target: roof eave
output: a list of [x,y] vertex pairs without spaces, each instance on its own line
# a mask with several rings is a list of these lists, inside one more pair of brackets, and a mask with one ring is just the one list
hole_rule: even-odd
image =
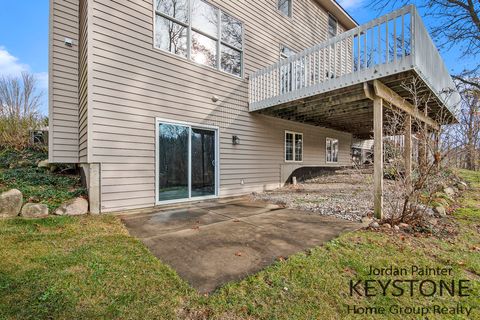
[[324,8],[334,16],[335,16],[341,25],[343,26],[348,30],[352,29],[358,26],[360,26],[359,25],[355,19],[335,0],[317,0]]

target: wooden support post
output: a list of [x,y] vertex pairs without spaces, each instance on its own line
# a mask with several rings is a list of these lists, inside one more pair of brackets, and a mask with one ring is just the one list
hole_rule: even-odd
[[404,156],[405,168],[405,183],[407,188],[407,192],[411,192],[412,188],[412,176],[411,178],[412,170],[412,126],[411,128],[412,122],[412,115],[406,115],[405,126]]
[[374,214],[377,219],[383,219],[383,102],[382,98],[376,97],[374,99],[374,169]]

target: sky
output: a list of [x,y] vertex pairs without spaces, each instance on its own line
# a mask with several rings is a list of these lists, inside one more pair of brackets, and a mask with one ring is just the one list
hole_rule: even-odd
[[[49,0],[0,0],[0,74],[17,75],[26,70],[36,74],[39,85],[39,89],[45,92],[43,102],[40,110],[44,115],[48,114],[48,34]],[[342,5],[358,23],[362,24],[377,17],[378,13],[365,6],[366,0],[337,0]],[[449,70],[454,73],[458,73],[478,62],[477,61],[462,59],[459,50],[452,49],[441,53]],[[425,23],[428,28],[429,22],[426,18]]]

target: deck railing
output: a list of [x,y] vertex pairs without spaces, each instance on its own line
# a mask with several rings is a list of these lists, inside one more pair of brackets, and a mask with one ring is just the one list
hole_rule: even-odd
[[362,82],[401,72],[410,69],[416,69],[426,83],[438,94],[447,87],[454,88],[452,80],[415,7],[411,5],[400,9],[353,29],[341,34],[263,69],[257,71],[250,75],[250,111],[257,110]]

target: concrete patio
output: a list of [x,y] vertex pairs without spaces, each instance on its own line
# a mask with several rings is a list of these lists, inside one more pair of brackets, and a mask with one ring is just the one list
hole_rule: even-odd
[[210,201],[157,211],[152,213],[140,213],[120,216],[122,220],[131,234],[141,239],[154,255],[177,271],[179,275],[201,292],[207,293],[230,281],[238,280],[258,271],[271,264],[280,257],[287,257],[293,254],[315,246],[321,245],[344,232],[359,229],[363,224],[318,215],[297,210],[287,209],[261,201],[253,202],[247,198]]

